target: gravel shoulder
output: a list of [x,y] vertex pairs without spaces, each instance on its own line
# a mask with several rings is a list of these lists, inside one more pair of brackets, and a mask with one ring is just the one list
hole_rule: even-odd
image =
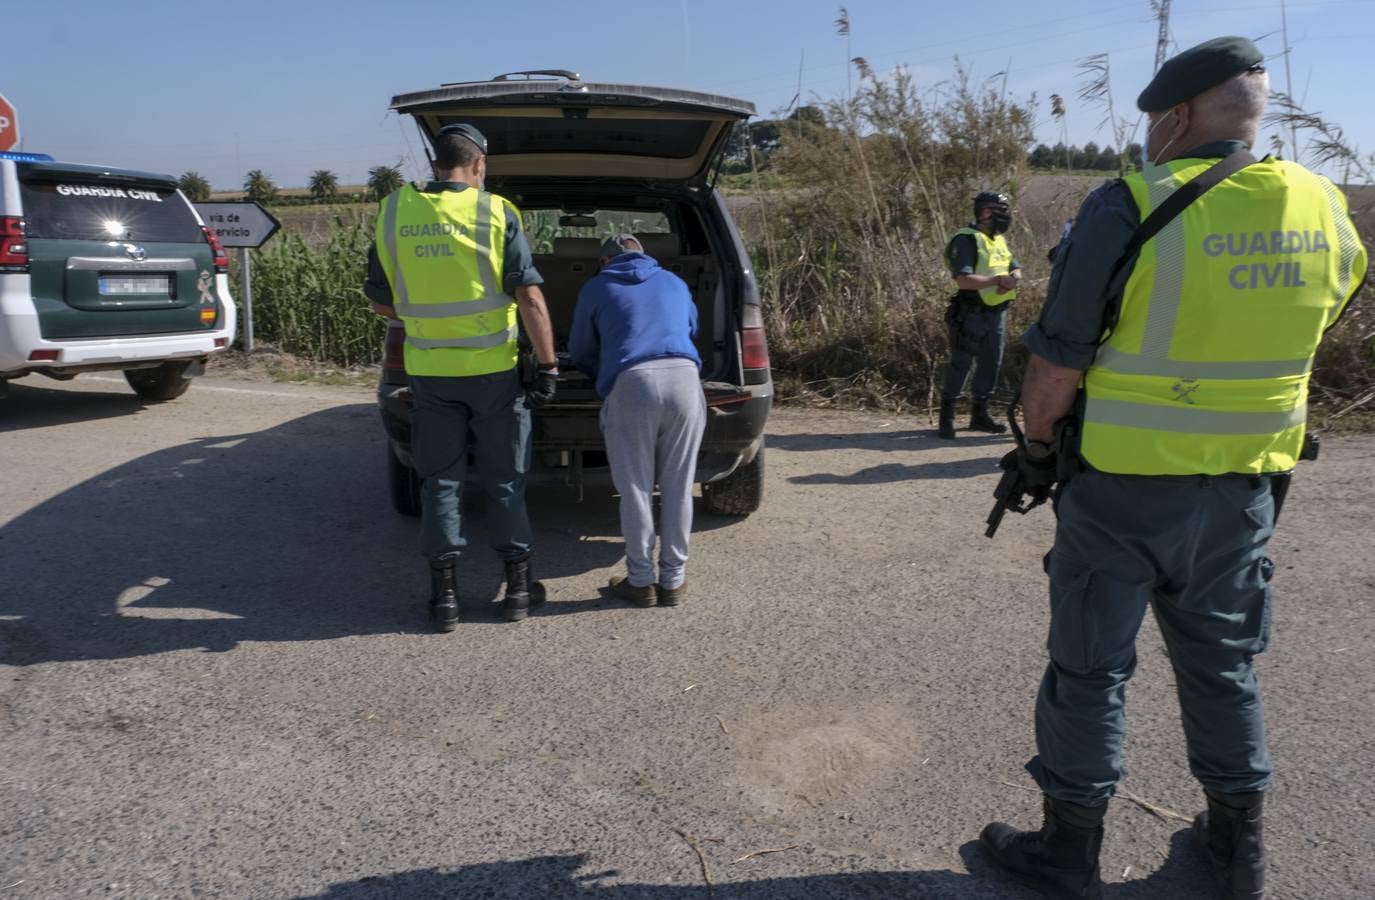
[[[14,384],[0,414],[0,889],[5,897],[541,897],[682,898],[715,897],[1033,898],[989,876],[971,842],[990,818],[1033,824],[1040,800],[1021,766],[1033,754],[1032,703],[1045,658],[1045,580],[1040,567],[1054,524],[1048,511],[1007,519],[995,542],[981,536],[1005,439],[936,440],[925,419],[779,408],[771,419],[765,508],[743,522],[698,515],[687,605],[675,610],[623,608],[599,591],[621,559],[616,506],[606,481],[591,480],[583,502],[555,476],[540,476],[531,491],[539,576],[550,587],[550,607],[515,627],[495,615],[500,569],[486,545],[480,501],[471,501],[470,549],[461,566],[465,620],[452,636],[427,633],[415,522],[391,513],[382,477],[383,439],[369,387],[283,384],[212,374],[174,404],[144,406],[117,377]],[[1260,663],[1277,772],[1269,829],[1274,897],[1363,898],[1375,887],[1375,774],[1371,774],[1375,541],[1368,526],[1375,438],[1336,437],[1298,477],[1271,553],[1277,563],[1274,640]],[[1145,625],[1129,703],[1128,790],[1155,805],[1191,817],[1202,800],[1188,773],[1169,666],[1153,623]],[[1200,897],[1205,872],[1180,822],[1124,798],[1113,805],[1103,863],[1111,898]]]

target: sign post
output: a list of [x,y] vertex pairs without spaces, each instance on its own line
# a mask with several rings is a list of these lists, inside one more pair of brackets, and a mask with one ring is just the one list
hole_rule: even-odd
[[0,151],[7,151],[17,149],[20,144],[20,135],[16,108],[0,93]]
[[240,248],[241,282],[243,317],[243,344],[246,352],[254,351],[251,268],[249,250],[260,247],[280,229],[281,223],[255,201],[237,202],[207,202],[194,204],[205,224],[217,237],[224,247]]

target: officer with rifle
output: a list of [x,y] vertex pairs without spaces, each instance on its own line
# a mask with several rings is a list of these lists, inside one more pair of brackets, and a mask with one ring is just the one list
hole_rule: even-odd
[[1254,656],[1268,645],[1273,564],[1264,556],[1291,470],[1304,455],[1307,390],[1315,351],[1364,281],[1368,261],[1342,195],[1329,180],[1292,162],[1250,155],[1270,89],[1259,49],[1243,37],[1210,40],[1167,61],[1138,99],[1150,125],[1141,170],[1089,195],[1057,259],[1042,317],[1024,337],[1032,353],[1024,384],[1025,436],[1002,463],[1007,471],[990,525],[1008,508],[1021,511],[1056,493],[1057,531],[1047,565],[1050,582],[1049,660],[1036,703],[1037,754],[1027,767],[1045,794],[1042,828],[1024,832],[998,822],[985,827],[979,840],[1000,867],[1058,897],[1097,898],[1103,894],[1098,861],[1107,804],[1122,774],[1125,687],[1135,668],[1137,634],[1148,606],[1154,611],[1174,668],[1192,772],[1204,788],[1206,805],[1193,830],[1225,899],[1263,897],[1262,803],[1271,777]]

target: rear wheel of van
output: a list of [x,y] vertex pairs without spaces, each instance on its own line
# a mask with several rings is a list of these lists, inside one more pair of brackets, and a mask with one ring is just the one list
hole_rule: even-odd
[[761,504],[764,484],[764,449],[762,445],[751,462],[741,466],[724,479],[703,485],[703,496],[706,509],[710,514],[724,516],[746,516],[758,510]]
[[387,468],[389,492],[393,508],[400,514],[411,517],[421,516],[421,497],[420,492],[421,480],[413,468],[404,464],[398,459],[390,443],[387,447]]
[[173,400],[184,394],[191,384],[191,379],[184,374],[191,363],[185,362],[169,362],[153,368],[130,370],[125,370],[124,375],[131,388],[143,399],[156,402]]

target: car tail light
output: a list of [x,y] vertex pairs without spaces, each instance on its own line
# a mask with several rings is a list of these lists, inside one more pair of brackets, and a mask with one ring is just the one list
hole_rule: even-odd
[[403,327],[389,326],[387,330],[384,343],[384,352],[383,369],[389,369],[404,370],[404,351],[405,331]]
[[747,328],[742,330],[742,366],[746,369],[768,369],[770,364],[765,333],[762,327]]
[[202,230],[212,251],[213,264],[218,273],[227,272],[229,263],[226,252],[216,233],[208,227],[202,226]]
[[223,337],[215,338],[214,337],[213,344],[215,348],[225,348],[228,343],[228,339]]
[[56,349],[50,350],[35,350],[31,352],[28,358],[29,361],[57,361],[59,357],[60,351]]
[[29,262],[25,222],[21,217],[0,217],[0,271],[27,271]]

